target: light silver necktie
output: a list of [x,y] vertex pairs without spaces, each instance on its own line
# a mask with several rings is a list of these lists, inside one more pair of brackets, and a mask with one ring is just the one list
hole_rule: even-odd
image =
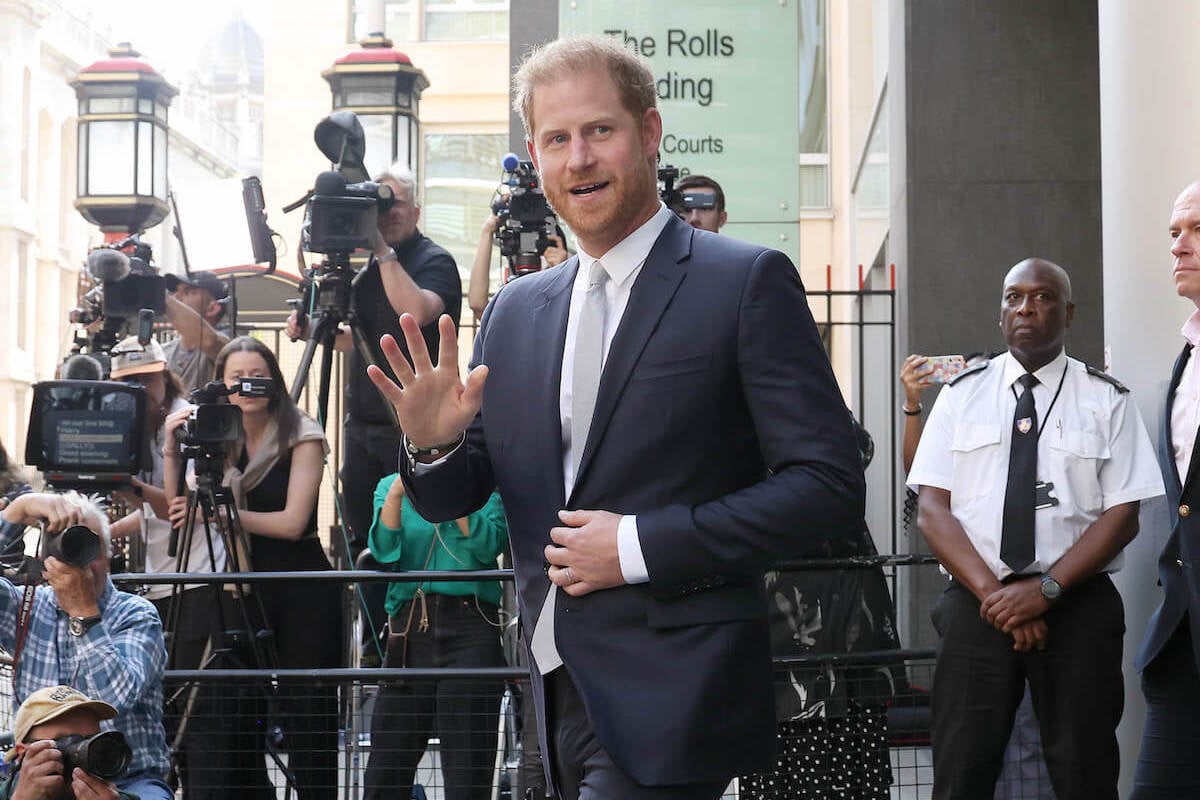
[[[576,330],[572,380],[571,425],[571,461],[576,481],[595,406],[603,364],[604,331],[607,306],[605,290],[608,276],[601,262],[597,260],[589,268],[587,290]],[[530,647],[539,672],[544,676],[563,663],[556,646],[553,628],[555,600],[557,589],[552,583],[547,594],[530,643]]]

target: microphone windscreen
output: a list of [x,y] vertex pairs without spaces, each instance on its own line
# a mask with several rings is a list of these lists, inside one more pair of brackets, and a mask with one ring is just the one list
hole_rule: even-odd
[[515,171],[520,164],[520,160],[516,154],[510,152],[505,155],[502,160],[502,166],[505,171],[510,172]]
[[337,196],[342,195],[347,184],[346,177],[336,171],[331,170],[320,173],[317,177],[314,186],[314,195]]
[[98,280],[118,281],[123,279],[129,274],[131,267],[129,257],[120,251],[104,247],[91,250],[87,258],[88,271]]

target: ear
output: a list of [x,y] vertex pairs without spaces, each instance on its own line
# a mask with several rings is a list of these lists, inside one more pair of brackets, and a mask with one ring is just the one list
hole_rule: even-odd
[[1075,308],[1075,304],[1072,302],[1068,302],[1066,306],[1065,327],[1069,328],[1073,320],[1073,316]]
[[219,301],[213,300],[208,305],[203,315],[206,321],[210,321],[219,317],[223,310],[223,307]]
[[420,220],[421,206],[414,206],[414,224],[419,223]]
[[721,211],[719,217],[718,224],[718,228],[723,227],[727,220],[727,212]]
[[528,139],[526,141],[527,150],[536,170],[540,173],[541,170],[540,165],[540,160],[534,144],[532,140]]
[[657,108],[651,107],[646,110],[641,121],[641,130],[645,156],[652,159],[657,155],[661,143],[663,128],[662,118]]

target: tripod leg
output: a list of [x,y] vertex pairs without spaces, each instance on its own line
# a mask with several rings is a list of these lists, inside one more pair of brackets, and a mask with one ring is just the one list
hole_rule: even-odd
[[306,386],[309,371],[314,353],[319,343],[319,339],[314,336],[309,338],[305,345],[305,349],[303,354],[292,385],[291,394],[293,401],[298,402]]

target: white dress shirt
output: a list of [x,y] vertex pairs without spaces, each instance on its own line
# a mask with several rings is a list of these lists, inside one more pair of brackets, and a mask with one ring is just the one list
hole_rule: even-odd
[[1181,333],[1193,347],[1191,354],[1183,369],[1173,398],[1170,425],[1172,450],[1180,481],[1186,480],[1193,453],[1197,431],[1200,427],[1200,369],[1197,365],[1200,359],[1200,309],[1192,313],[1181,329]]
[[[1165,492],[1153,449],[1135,403],[1110,383],[1088,373],[1084,364],[1061,353],[1033,375],[1040,381],[1033,389],[1041,434],[1038,444],[1038,479],[1054,484],[1052,493],[1060,504],[1035,511],[1036,558],[1028,573],[1046,572],[1103,512],[1117,505],[1161,495]],[[923,484],[950,491],[951,509],[975,549],[999,580],[1013,573],[1000,557],[1004,497],[1016,400],[1012,386],[1026,370],[1007,352],[991,361],[982,374],[964,376],[962,380],[943,388],[928,418],[907,483],[915,491]],[[1123,556],[1118,555],[1105,571],[1118,570]]]
[[[571,441],[572,384],[574,371],[574,353],[580,313],[587,291],[587,277],[593,262],[600,259],[609,277],[605,284],[606,304],[603,349],[603,357],[605,361],[629,300],[632,288],[650,251],[674,213],[661,203],[658,212],[631,234],[598,259],[578,247],[579,267],[572,287],[561,370],[559,405],[563,450],[564,496],[570,497],[576,478],[572,454],[574,446],[583,447],[583,442],[575,443]],[[637,532],[635,516],[627,515],[621,518],[618,531],[618,549],[622,574],[627,583],[645,583],[649,578]]]

